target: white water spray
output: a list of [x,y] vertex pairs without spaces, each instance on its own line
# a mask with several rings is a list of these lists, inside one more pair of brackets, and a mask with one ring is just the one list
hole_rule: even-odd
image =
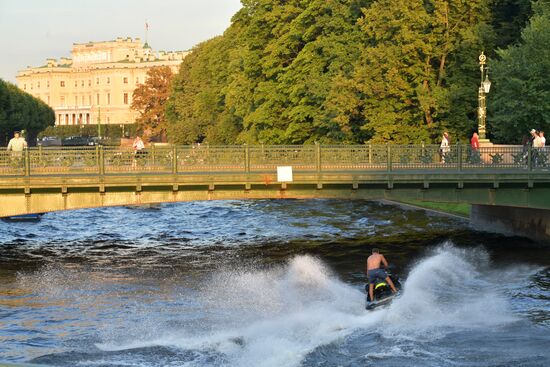
[[[399,340],[417,341],[441,337],[450,332],[473,328],[503,325],[515,321],[505,300],[484,277],[483,272],[488,265],[487,257],[482,251],[470,252],[459,250],[446,243],[415,266],[404,283],[402,295],[387,308],[370,312],[364,310],[365,300],[363,292],[338,280],[320,260],[310,256],[296,256],[283,267],[254,271],[227,271],[216,274],[202,292],[201,299],[206,317],[201,328],[188,328],[158,332],[158,337],[129,344],[111,341],[97,345],[104,350],[124,350],[141,347],[162,346],[222,355],[219,365],[244,366],[297,366],[313,351],[321,346],[340,341],[359,329],[366,334],[372,333]],[[383,354],[384,350],[365,350],[365,354],[377,352]],[[200,365],[205,362],[198,359],[189,365]]]

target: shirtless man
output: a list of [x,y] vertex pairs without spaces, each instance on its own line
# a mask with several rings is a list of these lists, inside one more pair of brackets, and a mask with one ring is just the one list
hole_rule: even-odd
[[387,274],[385,270],[380,267],[384,264],[384,268],[388,268],[388,263],[383,255],[380,254],[378,249],[374,248],[372,251],[372,255],[369,256],[367,260],[367,275],[369,283],[369,295],[371,302],[374,300],[374,284],[377,279],[384,279],[389,284],[391,289],[393,293],[396,293],[397,291],[391,279]]

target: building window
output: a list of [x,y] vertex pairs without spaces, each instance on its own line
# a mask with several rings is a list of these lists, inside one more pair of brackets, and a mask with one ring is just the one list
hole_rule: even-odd
[[47,87],[49,88],[50,87],[50,83],[48,80],[47,82]]
[[90,94],[88,97],[88,103],[89,101],[88,105],[91,106],[92,104],[92,97]]
[[65,87],[65,81],[60,81],[60,85],[61,87]]
[[85,104],[85,98],[82,94],[81,99],[81,105],[84,106]]
[[33,84],[31,83],[30,85],[30,89],[33,90]]
[[107,104],[110,104],[110,93],[107,93]]
[[88,80],[88,86],[91,86],[91,80]]
[[40,82],[37,82],[37,88],[40,88]]
[[65,106],[65,97],[63,96],[60,97],[61,106]]
[[50,102],[50,96],[47,96],[47,103],[49,106]]
[[126,84],[128,84],[128,78],[126,77],[123,78],[123,83]]
[[128,93],[124,93],[124,104],[128,104]]
[[135,82],[137,84],[139,84],[139,77],[136,77]]
[[85,83],[83,79],[81,82],[81,87],[84,87],[84,83]]
[[75,80],[75,84],[74,82],[76,88],[77,86],[78,88],[78,81]]
[[107,84],[110,84],[110,77],[107,77]]
[[22,89],[26,90],[27,88],[26,84],[24,84],[24,88]]
[[74,98],[75,102],[75,106],[78,106],[78,98],[76,95]]
[[99,85],[99,78],[96,78],[96,84]]
[[100,103],[100,96],[98,93],[96,96],[96,104],[99,105]]

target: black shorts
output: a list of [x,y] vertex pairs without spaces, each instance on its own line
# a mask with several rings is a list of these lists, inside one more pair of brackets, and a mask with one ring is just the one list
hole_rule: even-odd
[[372,269],[367,271],[367,275],[369,283],[370,284],[375,284],[378,279],[382,280],[386,279],[388,275],[384,269],[379,268],[377,269]]

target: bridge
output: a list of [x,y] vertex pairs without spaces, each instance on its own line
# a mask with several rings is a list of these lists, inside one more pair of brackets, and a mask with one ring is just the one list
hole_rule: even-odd
[[43,148],[31,148],[19,153],[0,152],[0,217],[63,210],[98,207],[203,200],[286,198],[321,198],[415,200],[536,209],[550,209],[550,150],[530,148],[526,150],[520,146],[493,146],[472,150],[468,145],[456,145],[441,156],[438,145],[375,145],[231,146],[196,145],[192,146],[153,146],[136,155],[133,150],[115,147]]

